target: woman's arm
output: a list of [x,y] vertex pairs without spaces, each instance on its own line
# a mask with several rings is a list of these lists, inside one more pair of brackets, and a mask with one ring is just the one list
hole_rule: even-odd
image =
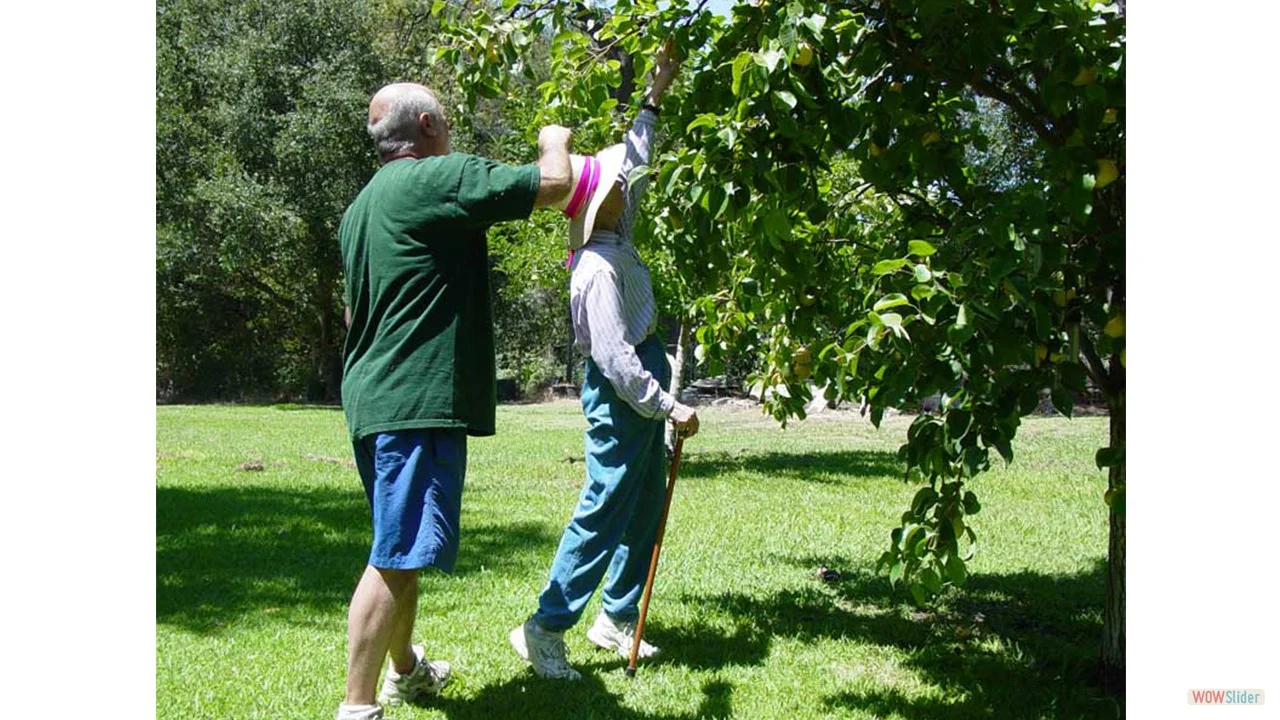
[[624,139],[625,153],[618,180],[623,190],[623,209],[619,224],[625,234],[629,234],[635,212],[648,183],[648,175],[636,179],[634,183],[630,182],[631,174],[639,167],[648,165],[654,140],[655,126],[661,102],[679,68],[679,63],[674,59],[674,42],[668,39],[659,52],[653,80],[646,101],[635,122]]

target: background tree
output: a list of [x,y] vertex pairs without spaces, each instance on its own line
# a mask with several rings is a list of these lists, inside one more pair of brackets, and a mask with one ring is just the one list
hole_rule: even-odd
[[157,6],[157,209],[158,373],[161,387],[179,395],[221,396],[291,390],[312,399],[335,397],[340,376],[340,268],[334,235],[344,207],[376,166],[362,127],[370,88],[384,72],[374,51],[375,29],[363,4],[319,2],[304,6],[280,2],[221,3],[177,0]]
[[[335,230],[345,208],[378,166],[364,127],[368,98],[381,85],[400,78],[430,84],[455,115],[454,147],[513,161],[532,160],[534,143],[527,134],[535,85],[511,82],[509,97],[484,102],[460,115],[451,72],[435,72],[425,57],[436,26],[429,3],[388,1],[291,3],[280,1],[167,0],[157,5],[157,389],[164,399],[300,398],[333,401],[338,397],[341,368],[341,270]],[[534,385],[555,374],[556,353],[550,343],[565,347],[566,327],[550,336],[548,324],[563,317],[563,283],[554,273],[562,241],[554,222],[539,215],[534,226],[494,234],[491,250],[498,263],[498,347],[505,374]],[[527,62],[547,70],[547,52],[531,46]]]

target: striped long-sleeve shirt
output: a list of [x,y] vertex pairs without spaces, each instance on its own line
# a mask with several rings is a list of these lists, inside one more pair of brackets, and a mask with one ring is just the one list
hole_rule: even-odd
[[577,348],[593,359],[619,395],[643,417],[664,419],[674,407],[675,399],[641,363],[634,348],[656,328],[657,314],[649,271],[631,243],[632,222],[648,180],[642,176],[628,186],[628,178],[635,167],[649,163],[656,116],[650,110],[642,110],[625,139],[625,156],[617,180],[624,189],[624,208],[616,229],[594,229],[586,244],[575,254],[571,279],[570,306]]

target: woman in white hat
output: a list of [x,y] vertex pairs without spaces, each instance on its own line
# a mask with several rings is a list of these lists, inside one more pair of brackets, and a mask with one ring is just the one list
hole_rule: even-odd
[[[657,317],[649,272],[631,244],[632,223],[647,181],[644,177],[628,182],[634,168],[648,164],[660,102],[678,69],[670,39],[660,50],[649,95],[624,143],[611,146],[592,156],[571,156],[574,188],[562,209],[570,219],[571,309],[576,347],[588,357],[581,400],[589,427],[585,434],[587,481],[553,560],[548,583],[540,595],[536,613],[509,634],[512,645],[540,677],[579,679],[581,674],[568,665],[562,633],[579,622],[585,606],[607,572],[602,610],[587,634],[593,643],[628,657],[665,491],[664,421],[670,420],[685,437],[698,431],[697,414],[666,391],[671,372],[662,343],[654,335]],[[658,649],[642,641],[640,656],[654,656]]]

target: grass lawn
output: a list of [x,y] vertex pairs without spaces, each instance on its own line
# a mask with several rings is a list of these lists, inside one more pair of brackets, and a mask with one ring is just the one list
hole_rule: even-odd
[[[569,637],[570,661],[585,671],[580,684],[538,680],[507,645],[506,634],[532,611],[583,478],[582,416],[575,402],[498,408],[498,437],[471,440],[459,564],[454,574],[424,573],[415,634],[431,655],[454,663],[455,682],[431,704],[390,712],[396,720],[431,718],[904,718],[1106,718],[1123,716],[1123,702],[1104,697],[1088,683],[1100,638],[1106,549],[1105,476],[1092,462],[1106,435],[1106,418],[1027,419],[1015,444],[1016,459],[972,483],[984,506],[974,521],[980,544],[968,585],[921,612],[871,569],[915,489],[902,484],[894,456],[911,418],[889,418],[880,431],[854,414],[826,414],[782,429],[756,411],[703,409],[701,434],[687,443],[645,636],[666,654],[627,680],[623,659],[593,648],[584,637],[599,597]],[[339,409],[201,406],[157,408],[157,712],[162,719],[332,719],[345,681],[345,608],[368,554],[369,520]],[[840,581],[826,584],[815,576],[820,565],[840,571]]]

